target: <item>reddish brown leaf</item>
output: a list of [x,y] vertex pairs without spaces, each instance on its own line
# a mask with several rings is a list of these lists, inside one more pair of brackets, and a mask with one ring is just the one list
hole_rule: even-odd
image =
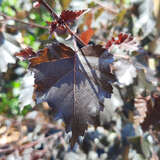
[[79,37],[80,37],[82,41],[86,44],[88,44],[90,40],[94,33],[94,30],[90,28],[86,31],[81,33]]
[[[60,24],[56,21],[52,21],[54,22],[50,22],[50,33],[51,35],[54,31],[55,32],[59,34],[64,34],[66,32],[66,28],[65,27],[63,24]],[[49,24],[49,23],[48,22],[48,24]]]
[[33,48],[26,48],[26,49],[19,51],[21,52],[16,53],[16,56],[20,57],[24,57],[22,58],[27,59],[33,57],[37,55],[32,49]]
[[134,116],[135,122],[136,124],[140,124],[141,125],[143,130],[146,131],[147,131],[151,128],[156,131],[160,132],[160,126],[159,128],[160,122],[160,94],[158,92],[154,92],[152,96],[152,99],[150,96],[146,97],[138,97],[135,101],[135,106],[137,115]]
[[86,10],[73,11],[69,10],[66,10],[62,11],[62,12],[60,16],[60,20],[66,22],[67,23],[72,22],[78,17],[86,11]]
[[60,43],[54,42],[44,49],[37,52],[37,57],[30,58],[30,68],[35,74],[35,88],[34,97],[37,103],[40,103],[46,101],[49,105],[49,106],[53,107],[58,116],[62,118],[66,124],[66,131],[72,130],[71,146],[73,146],[77,140],[78,136],[83,135],[87,128],[88,124],[99,125],[99,113],[103,108],[104,97],[111,98],[112,89],[111,82],[115,81],[114,77],[111,73],[110,66],[109,64],[113,62],[112,56],[108,53],[106,49],[99,45],[93,46],[86,46],[81,49],[82,52],[75,53],[72,49]]
[[112,45],[116,44],[119,45],[123,43],[127,43],[133,40],[133,37],[131,35],[123,33],[120,33],[117,38],[116,40],[113,36],[112,39],[113,40],[109,40],[106,45],[106,48],[109,49]]
[[[147,105],[147,108],[146,117],[143,123],[142,122],[142,127],[144,130],[148,130],[150,126],[151,127],[155,129],[158,127],[159,132],[160,130],[160,126],[159,128],[160,122],[160,94],[158,92],[154,92],[156,93],[153,93],[153,97],[152,98],[154,99],[151,100],[150,98],[150,105]],[[152,101],[153,100],[153,103]]]
[[143,123],[147,115],[147,108],[151,108],[150,97],[148,96],[149,97],[144,97],[140,96],[136,98],[135,97],[135,102],[134,104],[135,108],[134,123],[137,125],[139,125]]
[[57,54],[53,54],[50,52],[49,52],[48,48],[44,48],[44,49],[37,52],[37,54],[40,56],[34,57],[31,59],[30,60],[31,63],[30,66],[34,66],[43,62],[44,64],[44,62],[48,62],[50,61],[59,59],[63,57],[64,58],[66,58],[73,57],[74,53],[73,50],[66,46],[62,44],[57,45],[56,43],[55,47],[53,42],[52,48],[53,46],[54,50]]
[[[160,93],[156,91],[152,94],[152,99],[150,96],[146,97],[142,97],[143,101],[142,102],[141,102],[138,100],[141,104],[138,108],[136,106],[136,111],[138,114],[138,116],[136,116],[137,122],[138,122],[140,123],[137,123],[141,125],[143,130],[145,131],[149,131],[150,133],[153,137],[156,143],[160,144]],[[141,105],[143,104],[141,103],[144,102],[145,105]]]
[[66,10],[62,11],[62,12],[59,18],[57,18],[59,19],[52,22],[48,22],[48,23],[50,26],[50,34],[52,34],[54,32],[61,34],[64,34],[66,32],[66,28],[64,24],[66,23],[67,24],[73,23],[76,18],[80,16],[80,15],[86,11],[86,10],[73,11],[69,10]]
[[111,40],[109,40],[106,45],[107,50],[110,46],[111,48],[111,46],[113,43],[113,41]]

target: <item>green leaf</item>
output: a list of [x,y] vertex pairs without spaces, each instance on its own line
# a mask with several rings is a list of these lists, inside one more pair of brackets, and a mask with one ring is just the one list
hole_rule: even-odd
[[20,81],[15,81],[11,83],[14,89],[15,88],[19,88],[20,86]]
[[151,154],[150,148],[150,144],[145,138],[140,136],[135,136],[137,137],[129,137],[128,140],[130,143],[131,145],[132,143],[133,147],[137,152],[138,153],[142,154],[145,158],[149,158]]
[[148,141],[144,138],[142,136],[141,141],[141,145],[142,153],[144,154],[145,158],[149,158],[151,155],[150,149],[150,145]]
[[28,106],[25,106],[21,112],[21,115],[25,116],[30,110],[31,112],[32,107],[30,105],[26,105]]
[[24,61],[20,61],[18,62],[20,66],[26,69],[28,68],[28,62]]

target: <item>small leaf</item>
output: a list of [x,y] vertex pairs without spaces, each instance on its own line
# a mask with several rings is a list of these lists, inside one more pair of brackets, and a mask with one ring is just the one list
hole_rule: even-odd
[[82,14],[86,11],[85,9],[83,10],[76,11],[66,10],[62,11],[61,16],[60,14],[60,19],[67,23],[70,22],[72,22]]
[[19,52],[15,54],[15,55],[19,57],[23,57],[24,60],[25,58],[25,60],[34,56],[36,56],[36,53],[31,49],[33,48],[27,48],[23,50],[22,50]]
[[59,23],[55,21],[51,23],[50,28],[50,33],[51,35],[54,31],[55,32],[59,34],[65,34],[66,30],[65,26],[63,24],[59,24]]
[[50,26],[50,33],[51,35],[54,31],[55,32],[59,34],[63,34],[67,31],[65,26],[65,22],[66,24],[70,24],[73,23],[76,18],[80,16],[80,15],[86,11],[86,10],[73,11],[69,10],[66,10],[62,11],[62,12],[59,18],[56,20],[52,22],[47,22]]
[[87,44],[88,44],[90,40],[94,33],[94,30],[90,28],[86,31],[81,33],[79,37],[81,38],[81,41],[82,39],[84,43]]
[[138,125],[143,123],[145,118],[146,118],[147,107],[148,105],[150,109],[151,107],[150,99],[149,95],[148,97],[144,97],[140,96],[134,99],[135,103],[134,101],[135,110],[134,121],[135,125]]
[[142,136],[140,140],[141,144],[140,142],[142,153],[144,154],[145,158],[149,158],[151,155],[150,146],[149,142],[144,138]]
[[23,19],[27,17],[27,12],[25,11],[20,11],[16,13],[16,18],[21,19]]
[[128,34],[120,33],[117,38],[112,37],[112,39],[108,41],[106,45],[106,49],[111,50],[113,46],[117,45],[121,48],[125,48],[124,49],[133,51],[138,49],[138,44],[136,40],[130,35]]
[[146,116],[142,124],[141,123],[143,130],[147,131],[145,130],[148,130],[152,125],[152,128],[156,130],[158,128],[159,131],[160,129],[159,130],[160,119],[160,115],[159,117],[160,109],[160,95],[159,91],[156,91],[152,93],[153,95],[152,94],[152,99],[150,99],[146,97],[147,105]]

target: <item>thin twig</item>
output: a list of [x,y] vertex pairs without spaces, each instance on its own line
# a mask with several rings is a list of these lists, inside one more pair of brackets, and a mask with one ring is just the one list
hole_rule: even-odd
[[52,8],[45,2],[47,1],[42,0],[38,0],[39,2],[40,3],[45,7],[56,20],[60,19],[59,18]]
[[81,38],[74,33],[72,31],[66,23],[65,22],[65,26],[69,33],[77,39],[75,40],[78,40],[81,44],[83,46],[87,45],[81,40]]
[[5,20],[15,20],[17,22],[25,24],[30,26],[31,27],[37,27],[43,29],[49,29],[49,27],[45,26],[41,26],[41,25],[29,22],[25,22],[21,20],[14,17],[9,16],[1,12],[0,11],[0,16],[2,16],[6,19],[2,21],[0,21],[0,23],[4,23]]
[[117,15],[118,13],[118,8],[114,8],[113,6],[109,4],[107,5],[103,5],[103,3],[101,1],[97,0],[93,0],[93,2],[97,4],[102,8],[103,8],[108,12],[113,15]]
[[16,146],[9,147],[11,148],[0,149],[0,152],[1,154],[15,151],[16,150],[20,150],[21,151],[25,149],[30,148],[38,144],[46,141],[50,139],[51,137],[53,141],[54,140],[55,140],[63,135],[63,132],[61,131],[57,133],[49,136],[47,137],[43,137],[45,138],[38,140],[40,139],[37,140],[23,145],[15,147]]

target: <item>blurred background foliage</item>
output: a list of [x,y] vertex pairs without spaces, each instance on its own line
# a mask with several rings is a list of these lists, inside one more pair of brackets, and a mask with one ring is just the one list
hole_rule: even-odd
[[[107,41],[116,36],[121,32],[130,33],[140,44],[139,50],[135,51],[131,43],[127,49],[122,47],[114,46],[110,52],[121,56],[129,56],[129,59],[117,58],[113,65],[115,69],[115,74],[117,77],[117,82],[114,86],[114,93],[111,99],[107,99],[105,109],[101,116],[101,126],[96,129],[90,127],[85,135],[84,140],[80,139],[79,144],[75,146],[72,151],[69,146],[69,135],[64,134],[64,125],[62,121],[57,121],[53,120],[53,112],[46,103],[36,106],[32,99],[34,77],[27,69],[29,63],[20,61],[13,55],[23,48],[30,46],[36,51],[47,43],[54,39],[64,43],[72,47],[72,38],[66,34],[62,36],[54,33],[50,39],[48,39],[49,35],[47,21],[51,22],[52,19],[44,7],[34,8],[32,0],[0,0],[0,115],[0,159],[15,160],[27,159],[86,160],[84,159],[95,160],[99,159],[103,160],[160,160],[160,90],[159,86],[160,66],[159,57],[160,59],[160,40],[159,36],[160,32],[160,0],[77,0],[46,0],[53,9],[59,14],[65,9],[71,9],[76,10],[89,8],[88,12],[79,18],[71,28],[78,34],[90,28],[94,28],[94,35],[91,39],[92,43],[106,45]],[[51,139],[47,138],[49,135]]]

